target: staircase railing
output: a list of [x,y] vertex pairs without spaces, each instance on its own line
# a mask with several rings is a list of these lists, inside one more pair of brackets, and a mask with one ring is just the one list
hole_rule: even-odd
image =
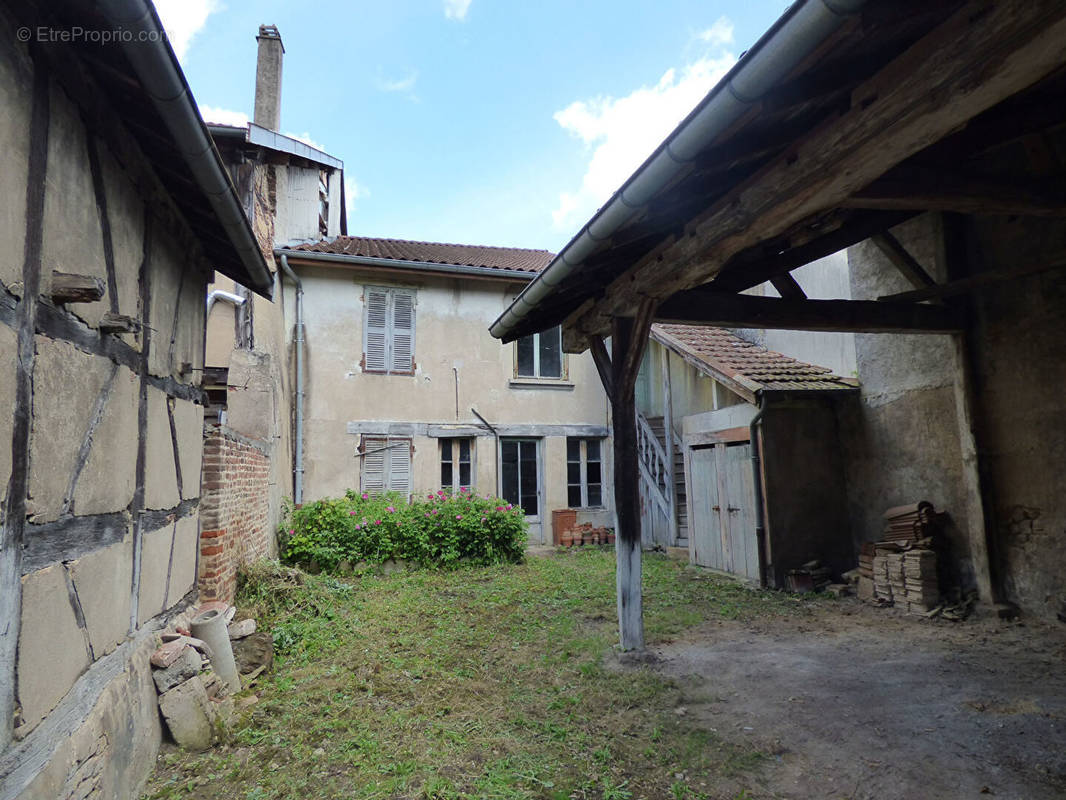
[[638,411],[637,416],[637,434],[638,456],[640,472],[646,486],[649,490],[649,494],[659,507],[664,515],[669,518],[672,512],[672,504],[668,492],[673,492],[673,488],[668,485],[667,455],[645,416]]

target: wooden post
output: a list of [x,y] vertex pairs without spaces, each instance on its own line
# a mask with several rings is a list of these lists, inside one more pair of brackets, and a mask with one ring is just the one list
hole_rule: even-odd
[[642,355],[646,346],[655,305],[647,300],[642,303],[636,319],[616,317],[612,320],[612,386],[611,399],[613,434],[614,490],[616,524],[617,606],[622,651],[642,650],[644,646],[642,599],[642,567],[639,474],[635,398],[635,383]]

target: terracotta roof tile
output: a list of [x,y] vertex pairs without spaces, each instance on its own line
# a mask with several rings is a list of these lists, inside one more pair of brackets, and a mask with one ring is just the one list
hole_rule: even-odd
[[538,272],[547,266],[555,255],[547,250],[541,250],[413,241],[352,236],[338,236],[294,246],[289,250],[385,259],[402,261],[478,267],[532,273]]
[[711,370],[732,379],[752,384],[759,389],[775,391],[790,390],[846,390],[855,388],[856,383],[836,375],[826,368],[801,362],[747,341],[728,330],[716,327],[667,324],[655,324],[652,332],[664,344],[681,349],[705,364]]

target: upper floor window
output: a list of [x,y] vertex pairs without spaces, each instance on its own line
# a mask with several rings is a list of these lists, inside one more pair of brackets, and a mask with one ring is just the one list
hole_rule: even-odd
[[391,374],[414,374],[415,312],[415,292],[409,289],[366,287],[364,310],[364,347],[363,368],[364,372]]
[[564,359],[561,343],[561,328],[557,326],[546,331],[522,337],[516,341],[516,377],[560,379],[564,377]]

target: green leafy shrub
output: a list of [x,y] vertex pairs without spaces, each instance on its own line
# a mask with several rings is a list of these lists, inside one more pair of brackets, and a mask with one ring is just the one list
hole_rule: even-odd
[[334,570],[341,562],[379,564],[392,559],[413,562],[423,566],[450,566],[463,562],[483,565],[502,562],[519,562],[523,557],[527,536],[527,525],[521,510],[501,499],[476,495],[465,490],[453,496],[442,491],[407,501],[399,494],[387,494],[377,497],[350,491],[342,497],[320,500],[289,511],[280,536],[282,558],[291,563],[315,564],[327,571]]

